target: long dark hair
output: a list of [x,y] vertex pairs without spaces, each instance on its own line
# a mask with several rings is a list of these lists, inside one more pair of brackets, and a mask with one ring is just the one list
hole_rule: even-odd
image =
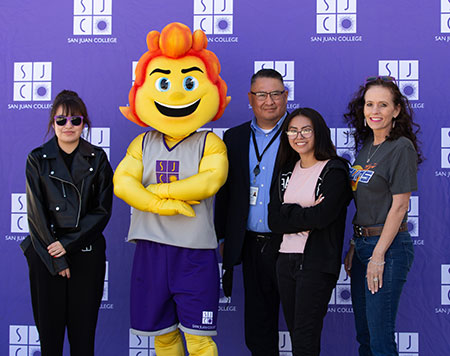
[[288,164],[298,161],[299,157],[298,153],[291,148],[288,138],[285,133],[289,126],[292,119],[297,116],[304,116],[310,119],[312,124],[314,135],[314,157],[320,161],[336,158],[342,159],[337,154],[331,139],[330,130],[320,113],[313,109],[309,108],[299,108],[288,115],[282,126],[282,131],[280,139],[280,149],[278,158],[280,161],[280,166],[283,167]]
[[364,126],[364,115],[365,95],[368,89],[375,86],[380,86],[386,88],[391,92],[394,105],[400,107],[400,112],[397,117],[393,120],[394,126],[385,140],[394,140],[403,136],[411,140],[417,153],[419,164],[424,160],[419,145],[420,141],[416,138],[420,130],[420,126],[413,121],[413,112],[410,104],[406,96],[401,93],[399,88],[394,81],[386,81],[381,78],[375,80],[371,81],[360,87],[348,105],[348,111],[344,116],[349,126],[354,129],[353,134],[355,141],[355,150],[359,151],[366,139],[373,136],[373,133],[369,126]]
[[48,128],[46,136],[53,130],[54,117],[58,108],[62,107],[64,115],[79,115],[83,116],[83,125],[86,125],[88,128],[88,134],[91,128],[91,122],[88,115],[86,106],[83,101],[76,92],[68,90],[63,90],[56,96],[53,102],[48,124]]

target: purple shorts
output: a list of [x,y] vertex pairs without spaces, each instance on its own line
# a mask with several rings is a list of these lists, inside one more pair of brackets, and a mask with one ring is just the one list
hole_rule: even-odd
[[134,334],[143,335],[162,335],[180,328],[184,332],[195,335],[203,335],[212,336],[217,334],[216,330],[219,295],[219,272],[216,251],[211,249],[193,249],[177,247],[144,240],[138,240],[135,252],[131,281],[131,330]]

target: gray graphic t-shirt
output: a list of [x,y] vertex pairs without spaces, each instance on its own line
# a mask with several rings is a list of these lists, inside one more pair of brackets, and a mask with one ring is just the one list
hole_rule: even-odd
[[[357,209],[352,223],[363,226],[368,226],[378,224],[384,224],[388,213],[392,204],[392,195],[410,192],[417,190],[417,154],[412,143],[408,138],[402,137],[392,141],[384,141],[381,145],[373,146],[373,139],[371,138],[366,142],[358,154],[354,163],[350,171],[350,176],[356,207]],[[403,219],[407,220],[407,213]]]

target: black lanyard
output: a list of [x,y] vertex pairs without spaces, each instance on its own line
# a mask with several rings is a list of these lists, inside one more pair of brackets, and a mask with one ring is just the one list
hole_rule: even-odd
[[260,168],[259,166],[264,154],[267,150],[277,138],[280,134],[281,133],[282,125],[278,130],[264,149],[261,155],[260,156],[258,146],[257,144],[255,134],[253,130],[251,130],[252,138],[254,146],[255,153],[258,161],[257,165],[254,167],[253,172],[255,176],[254,183],[256,183],[256,177],[260,172]]

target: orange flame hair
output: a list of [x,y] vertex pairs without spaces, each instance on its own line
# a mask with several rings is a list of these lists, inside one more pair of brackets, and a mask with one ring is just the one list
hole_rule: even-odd
[[207,45],[207,39],[205,34],[202,30],[197,30],[192,34],[190,30],[186,25],[179,23],[170,23],[161,31],[161,35],[158,31],[152,31],[148,33],[147,38],[148,51],[142,55],[137,64],[135,73],[136,77],[135,82],[129,93],[130,108],[121,108],[122,113],[130,120],[141,126],[149,126],[139,119],[135,107],[135,99],[138,88],[143,85],[146,77],[146,69],[151,60],[160,56],[165,56],[169,58],[180,58],[186,56],[194,56],[199,58],[205,65],[209,79],[213,84],[217,86],[219,93],[219,106],[218,111],[212,121],[214,121],[221,117],[227,104],[226,96],[227,88],[226,84],[219,75],[221,69],[219,61],[214,53],[206,49]]

